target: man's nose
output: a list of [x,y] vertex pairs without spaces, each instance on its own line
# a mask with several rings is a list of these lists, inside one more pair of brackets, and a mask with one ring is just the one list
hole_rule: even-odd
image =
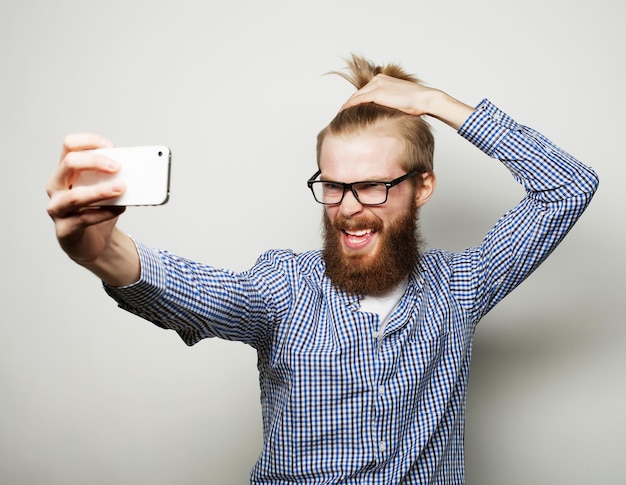
[[363,205],[357,199],[352,191],[353,190],[346,190],[343,199],[340,204],[340,213],[345,217],[350,217],[359,212],[363,209]]

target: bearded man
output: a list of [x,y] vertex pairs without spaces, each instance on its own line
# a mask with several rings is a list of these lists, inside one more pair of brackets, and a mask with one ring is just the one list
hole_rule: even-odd
[[[175,330],[189,346],[208,336],[243,341],[257,350],[263,415],[264,447],[250,477],[253,484],[399,484],[464,484],[464,417],[472,338],[477,322],[550,254],[584,211],[599,184],[594,172],[533,130],[519,124],[485,99],[475,109],[436,89],[426,87],[395,65],[378,67],[361,58],[353,57],[344,76],[359,89],[318,137],[318,171],[306,182],[316,201],[324,205],[324,249],[297,254],[284,250],[267,251],[250,270],[237,274],[177,257],[134,241],[114,226],[122,208],[108,207],[84,210],[95,202],[120,196],[124,186],[104,183],[92,188],[72,187],[72,182],[82,170],[116,171],[115,162],[83,151],[109,144],[96,135],[68,135],[61,164],[48,184],[48,211],[55,222],[59,243],[72,259],[99,276],[121,307],[166,328]],[[417,214],[436,188],[432,165],[433,139],[423,115],[440,119],[485,153],[501,161],[526,190],[526,198],[499,220],[480,245],[457,254],[437,249],[422,251],[417,226]]]

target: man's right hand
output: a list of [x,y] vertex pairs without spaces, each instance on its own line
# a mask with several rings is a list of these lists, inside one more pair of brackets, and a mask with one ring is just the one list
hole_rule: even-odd
[[55,172],[48,182],[46,188],[50,200],[47,209],[48,213],[55,223],[56,234],[59,244],[72,260],[87,268],[106,282],[114,286],[123,286],[138,280],[140,272],[140,263],[134,243],[129,237],[115,228],[118,217],[125,209],[124,207],[106,206],[96,206],[98,202],[117,197],[123,193],[125,187],[119,183],[104,182],[90,187],[71,187],[79,173],[88,170],[92,170],[113,173],[119,170],[119,165],[114,161],[102,155],[84,151],[86,150],[113,146],[111,142],[99,135],[88,133],[67,135],[64,141],[61,160]]
[[429,115],[442,121],[457,130],[461,127],[464,122],[475,109],[437,89],[427,87],[421,84],[384,75],[379,73],[371,79],[368,84],[354,93],[344,104],[341,109],[345,109],[352,106],[369,102],[393,108],[415,116]]

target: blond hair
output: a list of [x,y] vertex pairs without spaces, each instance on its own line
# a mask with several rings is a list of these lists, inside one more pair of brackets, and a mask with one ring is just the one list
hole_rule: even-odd
[[[372,103],[367,103],[350,107],[340,111],[330,123],[317,136],[317,162],[319,167],[321,149],[324,138],[328,135],[335,136],[348,135],[367,129],[380,130],[403,141],[405,146],[404,154],[400,162],[403,168],[407,171],[417,170],[423,173],[433,171],[434,138],[429,125],[419,116],[411,115],[395,109]],[[420,83],[419,79],[412,75],[407,73],[397,64],[389,64],[382,66],[378,66],[360,56],[352,54],[351,59],[346,59],[348,72],[332,71],[333,74],[337,74],[359,89],[366,85],[377,73],[416,83]]]

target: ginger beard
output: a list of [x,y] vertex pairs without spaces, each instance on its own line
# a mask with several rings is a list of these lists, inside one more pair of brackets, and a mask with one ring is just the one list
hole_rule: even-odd
[[[421,236],[418,231],[418,210],[414,203],[387,227],[383,227],[383,222],[375,217],[363,217],[347,219],[339,215],[331,222],[325,210],[323,216],[323,230],[324,244],[323,255],[326,266],[326,273],[335,287],[348,293],[360,295],[381,295],[398,285],[413,271],[419,261],[422,243]],[[344,230],[356,231],[362,229],[372,229],[379,239],[375,254],[358,251],[347,251],[343,245]]]

